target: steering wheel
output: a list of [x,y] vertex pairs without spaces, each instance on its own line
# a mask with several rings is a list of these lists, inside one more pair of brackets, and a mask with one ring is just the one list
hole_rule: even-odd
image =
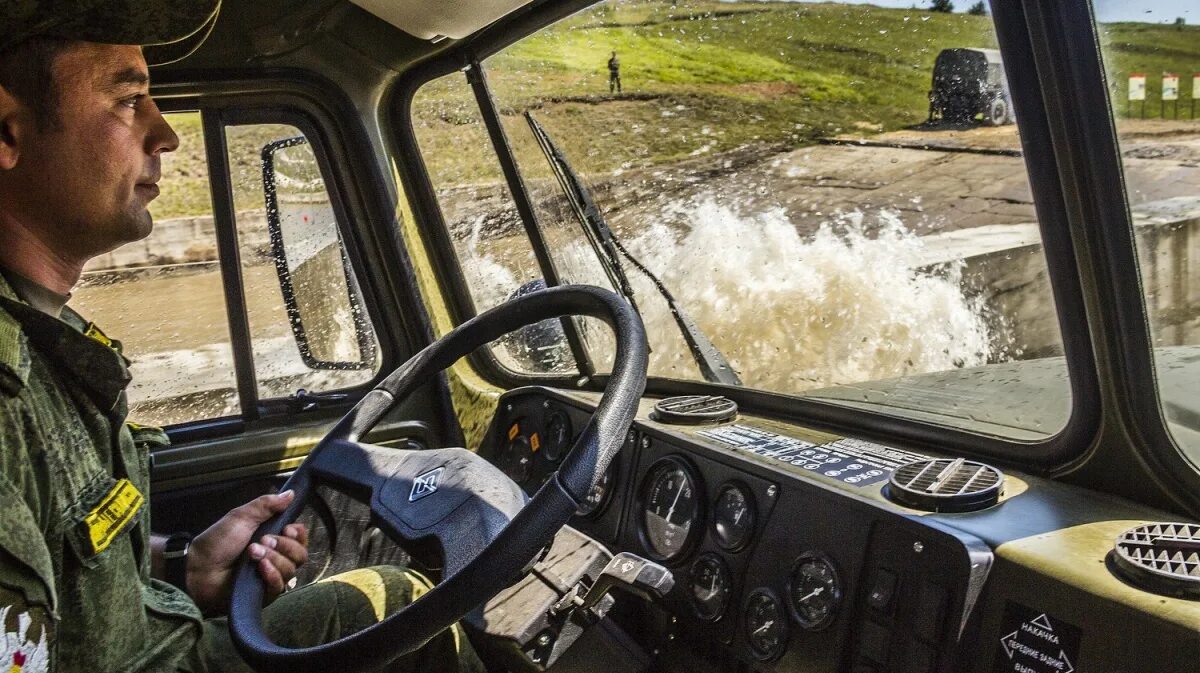
[[[397,542],[437,541],[445,558],[443,580],[419,599],[368,628],[329,643],[305,648],[284,648],[272,642],[262,628],[264,584],[249,559],[240,567],[233,588],[228,624],[235,644],[249,665],[263,672],[371,671],[413,651],[520,578],[573,515],[623,444],[646,384],[648,349],[643,323],[629,303],[607,290],[588,286],[561,286],[521,296],[467,321],[405,362],[359,401],[318,444],[284,486],[297,494],[289,508],[262,526],[254,535],[278,534],[299,515],[316,485],[327,482],[368,505],[378,526]],[[616,360],[597,410],[559,468],[531,499],[499,469],[466,449],[404,450],[374,446],[357,441],[410,393],[463,356],[513,330],[548,319],[578,314],[604,320],[616,333]]]

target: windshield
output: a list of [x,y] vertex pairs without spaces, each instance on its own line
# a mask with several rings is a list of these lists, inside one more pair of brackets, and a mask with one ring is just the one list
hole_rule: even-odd
[[[724,3],[631,1],[602,3],[503,50],[482,63],[555,268],[562,280],[615,288],[532,129],[530,117],[543,128],[589,191],[616,239],[647,266],[728,362],[744,385],[1023,440],[1044,439],[1064,427],[1071,405],[1061,340],[1012,107],[1004,81],[989,82],[987,53],[997,45],[987,13],[951,13],[832,3]],[[431,172],[478,309],[499,301],[541,273],[526,252],[529,240],[502,226],[495,199],[468,199],[459,168],[470,148],[462,147],[455,160],[430,159],[444,167]],[[629,266],[626,272],[650,336],[652,376],[707,379],[668,303],[651,278]],[[427,151],[461,130],[446,122],[444,81],[423,89],[413,106],[419,141]],[[946,49],[961,50],[980,68],[973,87],[942,86],[934,76],[935,64]],[[611,360],[606,331],[584,323],[581,337],[599,368]]]

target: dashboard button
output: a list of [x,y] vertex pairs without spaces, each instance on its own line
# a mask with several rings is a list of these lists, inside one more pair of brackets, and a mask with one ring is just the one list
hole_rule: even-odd
[[868,605],[872,608],[881,612],[889,612],[892,600],[895,591],[897,578],[894,572],[881,568],[876,573],[867,600]]

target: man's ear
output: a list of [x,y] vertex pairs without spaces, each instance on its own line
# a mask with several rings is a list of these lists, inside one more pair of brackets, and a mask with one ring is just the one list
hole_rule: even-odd
[[19,159],[21,142],[24,135],[24,126],[27,122],[27,113],[24,106],[4,87],[0,85],[0,170],[11,170],[16,166]]

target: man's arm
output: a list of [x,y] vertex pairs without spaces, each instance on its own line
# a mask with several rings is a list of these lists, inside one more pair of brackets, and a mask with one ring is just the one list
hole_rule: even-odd
[[[289,524],[280,536],[269,535],[252,544],[251,538],[258,526],[285,509],[295,496],[291,490],[278,494],[264,495],[231,511],[193,540],[187,554],[186,591],[206,615],[222,614],[227,611],[235,571],[245,551],[257,564],[257,569],[266,585],[268,600],[280,594],[295,575],[297,568],[307,561],[308,530],[303,524]],[[151,535],[151,576],[165,580],[165,563],[164,554],[167,536]]]

